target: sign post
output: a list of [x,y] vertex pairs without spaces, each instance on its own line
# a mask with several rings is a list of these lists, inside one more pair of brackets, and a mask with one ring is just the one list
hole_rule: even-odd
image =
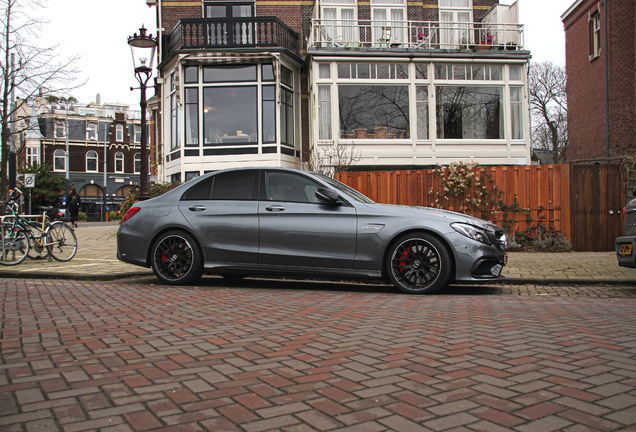
[[[25,173],[23,182],[25,187],[30,188],[34,188],[35,186],[35,174],[33,173]],[[29,193],[29,214],[31,214],[31,208],[32,210],[31,203],[32,193]]]

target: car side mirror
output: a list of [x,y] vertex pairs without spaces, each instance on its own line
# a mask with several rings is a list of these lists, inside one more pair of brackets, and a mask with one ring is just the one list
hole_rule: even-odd
[[315,195],[322,204],[329,205],[338,205],[340,204],[338,200],[339,196],[337,192],[331,189],[323,188],[319,188],[321,189],[316,190]]

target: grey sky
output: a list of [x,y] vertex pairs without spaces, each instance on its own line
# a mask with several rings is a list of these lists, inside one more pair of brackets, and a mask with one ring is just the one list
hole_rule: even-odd
[[[82,70],[82,80],[89,80],[84,87],[72,93],[82,103],[95,102],[96,94],[101,93],[101,102],[120,102],[139,106],[139,91],[130,91],[130,86],[137,86],[133,73],[132,58],[127,43],[127,37],[135,33],[143,23],[154,36],[156,32],[155,7],[148,7],[144,0],[49,0],[44,15],[50,22],[43,29],[42,46],[49,46],[59,44],[58,52],[65,57],[79,52],[82,57],[77,67]],[[575,0],[519,0],[520,10],[520,21],[525,27],[525,46],[532,51],[533,61],[551,60],[556,63],[565,63],[564,31],[560,16]],[[510,4],[512,0],[501,0],[501,3]]]

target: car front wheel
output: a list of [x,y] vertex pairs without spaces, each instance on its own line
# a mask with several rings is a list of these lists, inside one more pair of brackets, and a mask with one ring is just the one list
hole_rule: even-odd
[[399,238],[391,245],[387,259],[387,272],[390,280],[399,291],[406,293],[430,294],[446,287],[450,280],[452,268],[451,257],[447,247],[438,238],[426,233],[410,233]]
[[163,234],[155,242],[151,250],[151,266],[156,276],[162,283],[175,285],[178,284],[188,284],[193,283],[199,280],[203,273],[203,260],[202,255],[194,239],[187,233],[176,231],[172,231]]

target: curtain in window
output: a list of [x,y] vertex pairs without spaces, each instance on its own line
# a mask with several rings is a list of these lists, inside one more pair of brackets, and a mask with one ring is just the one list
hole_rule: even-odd
[[332,139],[331,110],[331,85],[318,85],[318,100],[319,122],[319,139],[324,140],[328,140]]
[[337,17],[337,8],[324,8],[323,11],[323,24],[329,38],[333,38],[335,34],[335,28]]
[[393,41],[397,40],[401,42],[405,42],[404,34],[405,26],[406,24],[404,20],[404,9],[391,9],[391,19],[392,33],[391,37]]
[[439,6],[442,7],[463,7],[467,8],[470,7],[470,0],[439,0]]
[[353,23],[355,10],[350,8],[346,9],[341,9],[342,29],[342,34],[344,41],[355,41],[358,39],[355,33],[356,27],[354,21]]
[[416,88],[417,106],[416,104],[417,114],[417,139],[429,139],[428,127],[429,123],[429,113],[428,90],[428,86],[417,86]]
[[374,4],[397,4],[402,5],[406,3],[405,0],[372,0],[371,3]]
[[511,114],[512,136],[512,140],[522,139],[524,138],[523,121],[522,96],[522,87],[510,87]]
[[386,9],[373,9],[373,40],[381,45],[387,43],[390,36],[390,28],[387,24],[387,13]]

